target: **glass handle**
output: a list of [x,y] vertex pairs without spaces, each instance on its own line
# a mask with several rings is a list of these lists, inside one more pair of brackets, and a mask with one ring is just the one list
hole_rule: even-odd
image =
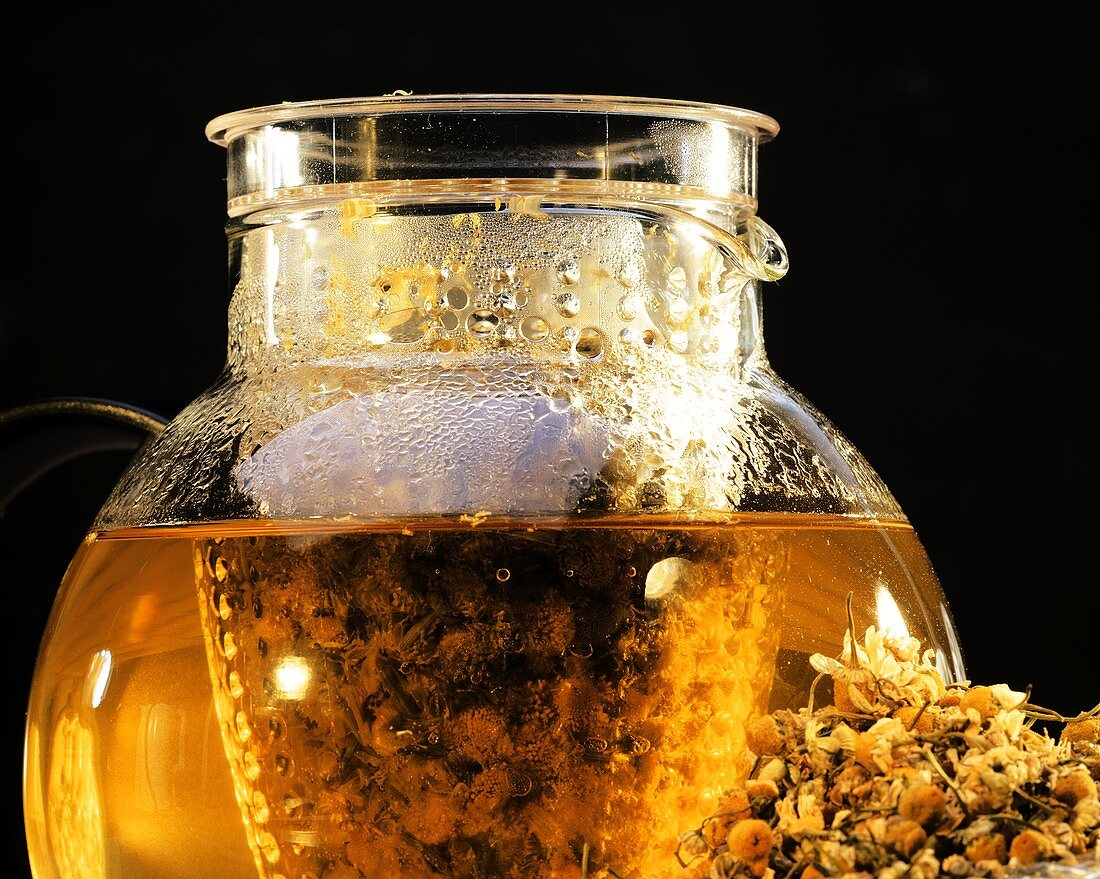
[[143,409],[114,401],[91,398],[58,398],[45,400],[0,411],[0,516],[4,515],[9,504],[30,485],[57,466],[92,453],[108,451],[136,451],[145,441],[162,433],[168,419]]

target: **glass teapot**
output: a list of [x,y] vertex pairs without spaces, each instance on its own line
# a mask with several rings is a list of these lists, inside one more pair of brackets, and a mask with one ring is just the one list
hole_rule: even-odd
[[748,772],[744,727],[768,708],[804,705],[813,679],[807,654],[839,651],[850,592],[855,623],[913,635],[935,649],[945,679],[961,676],[961,659],[942,593],[918,540],[889,491],[851,444],[768,366],[761,333],[760,283],[781,278],[788,264],[782,241],[756,214],[757,146],[779,130],[772,118],[729,107],[631,97],[399,96],[269,106],[217,118],[206,133],[228,150],[230,299],[228,366],[215,384],[142,449],[93,524],[63,582],[38,661],[26,731],[25,815],[32,865],[38,879],[185,877],[364,879],[368,877],[661,877],[677,875],[676,836],[713,812],[718,796]]

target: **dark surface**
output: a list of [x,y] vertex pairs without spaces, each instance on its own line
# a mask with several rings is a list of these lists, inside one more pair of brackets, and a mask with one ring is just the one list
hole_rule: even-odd
[[[16,154],[5,175],[17,232],[7,238],[0,397],[3,407],[56,393],[115,397],[171,415],[213,379],[223,361],[225,340],[223,152],[203,140],[202,125],[215,114],[261,103],[393,91],[542,91],[640,94],[731,103],[775,115],[784,130],[761,154],[761,213],[786,239],[793,269],[766,297],[767,342],[775,368],[840,425],[887,481],[921,534],[948,592],[974,679],[1035,685],[1035,698],[1067,713],[1097,701],[1095,534],[1091,531],[1095,476],[1093,437],[1084,424],[1095,402],[1092,256],[1096,241],[1093,42],[1085,4],[1048,3],[1020,17],[912,4],[891,18],[821,6],[809,14],[789,6],[745,15],[727,4],[715,20],[699,7],[612,8],[568,7],[552,22],[543,4],[522,11],[456,4],[446,16],[410,7],[301,8],[292,24],[251,5],[248,25],[188,11],[164,28],[97,7],[63,19],[49,6],[28,7],[4,64],[14,92],[4,114]],[[67,466],[0,520],[9,594],[27,602],[12,618],[10,741],[3,779],[9,805],[17,800],[17,742],[33,660],[56,582],[122,462],[107,456]]]

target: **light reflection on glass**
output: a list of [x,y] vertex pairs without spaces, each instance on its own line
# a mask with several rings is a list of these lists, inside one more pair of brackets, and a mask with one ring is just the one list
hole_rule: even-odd
[[91,684],[90,697],[90,702],[93,709],[99,708],[103,701],[109,683],[112,670],[113,658],[110,650],[104,649],[93,655],[88,672],[88,680]]
[[305,696],[309,686],[311,675],[309,667],[301,657],[289,656],[282,660],[275,669],[274,675],[276,691],[279,697],[289,700],[301,700]]
[[908,639],[910,634],[904,619],[895,600],[885,585],[879,585],[876,590],[876,612],[878,629],[884,634],[891,638]]

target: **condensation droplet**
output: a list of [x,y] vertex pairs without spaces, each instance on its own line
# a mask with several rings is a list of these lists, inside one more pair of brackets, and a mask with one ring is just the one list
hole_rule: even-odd
[[564,326],[558,332],[557,336],[559,344],[564,348],[568,349],[572,347],[579,334],[579,330],[573,326]]
[[223,652],[227,660],[233,661],[238,652],[234,636],[229,632],[225,632],[222,640]]
[[294,793],[287,793],[284,797],[283,806],[285,814],[292,817],[297,815],[304,804],[302,799]]
[[637,570],[635,566],[629,566],[626,572],[628,577],[632,578],[637,576]]
[[629,263],[622,266],[616,274],[616,278],[620,285],[629,289],[637,286],[640,279],[638,267],[634,263]]
[[669,322],[674,325],[679,325],[685,322],[689,317],[691,313],[691,307],[687,301],[680,297],[676,297],[668,304],[667,314]]
[[602,355],[604,348],[604,336],[599,330],[593,327],[586,327],[580,331],[575,344],[577,354],[587,360],[596,360]]
[[511,577],[511,573],[509,569],[503,567],[496,570],[496,574],[495,575],[497,580],[502,583],[507,582]]
[[286,730],[285,722],[278,716],[270,716],[268,722],[268,733],[269,737],[273,742],[281,739],[285,736]]
[[280,857],[281,852],[275,837],[269,832],[264,832],[259,835],[257,842],[264,858],[270,863],[277,863]]
[[716,352],[718,349],[718,340],[712,335],[707,334],[699,338],[699,347],[703,352],[708,354]]
[[444,329],[448,331],[453,331],[460,325],[460,318],[453,311],[442,314],[439,320]]
[[505,315],[509,315],[515,312],[517,307],[516,297],[510,292],[502,291],[493,296],[490,305],[492,309],[499,314]]
[[234,671],[228,675],[228,685],[230,693],[235,699],[239,699],[245,692],[241,679],[238,673]]
[[253,793],[252,816],[255,821],[260,824],[266,824],[270,818],[270,811],[267,800],[264,794],[258,790]]
[[224,593],[219,597],[218,608],[218,615],[224,622],[230,619],[233,613],[232,609],[228,601],[227,595]]
[[641,340],[646,346],[651,347],[656,344],[658,337],[656,332],[651,329],[647,329],[642,334]]
[[651,748],[651,742],[645,737],[627,734],[623,738],[620,743],[621,748],[623,752],[632,755],[641,755],[647,753]]
[[469,296],[465,289],[458,287],[452,287],[446,294],[447,305],[454,310],[463,310],[469,303]]
[[569,318],[576,316],[579,313],[581,306],[579,298],[571,292],[566,291],[558,294],[554,298],[555,309],[564,317]]
[[670,334],[668,342],[670,348],[679,353],[685,353],[689,345],[689,337],[687,333],[683,331],[676,331]]
[[312,271],[312,284],[314,288],[319,290],[324,288],[327,284],[330,276],[328,268],[324,266],[315,266]]
[[636,337],[634,330],[627,328],[623,328],[619,334],[620,341],[628,345],[634,344]]
[[549,324],[542,318],[538,316],[529,316],[522,321],[520,325],[520,331],[524,338],[532,342],[539,342],[545,340],[549,334]]
[[574,285],[580,280],[580,269],[577,263],[572,260],[567,260],[559,265],[557,271],[557,278],[562,284],[569,285]]
[[261,769],[259,761],[256,755],[251,751],[245,750],[243,760],[244,774],[247,779],[254,782],[261,774]]
[[510,792],[513,797],[520,798],[525,796],[530,793],[533,788],[533,783],[530,777],[523,773],[517,772],[509,769],[508,774]]
[[496,328],[499,322],[499,318],[491,311],[482,309],[470,313],[467,319],[466,324],[467,330],[473,335],[484,338],[492,333]]
[[686,291],[687,287],[687,278],[685,270],[682,266],[676,266],[670,270],[668,277],[668,286],[670,290],[679,293]]
[[285,777],[290,775],[293,769],[293,763],[292,758],[288,755],[280,753],[275,757],[275,767],[279,775]]
[[219,557],[215,562],[214,567],[214,574],[218,582],[223,583],[225,582],[228,576],[228,565],[223,557]]
[[251,737],[252,731],[246,715],[242,710],[236,713],[235,724],[237,736],[240,742],[245,742]]
[[634,320],[638,312],[638,301],[636,297],[632,295],[626,295],[619,299],[616,307],[616,311],[619,317],[625,321],[630,321]]
[[504,281],[511,282],[515,280],[517,270],[515,264],[511,262],[503,262],[494,266],[491,272],[491,278],[495,281]]

